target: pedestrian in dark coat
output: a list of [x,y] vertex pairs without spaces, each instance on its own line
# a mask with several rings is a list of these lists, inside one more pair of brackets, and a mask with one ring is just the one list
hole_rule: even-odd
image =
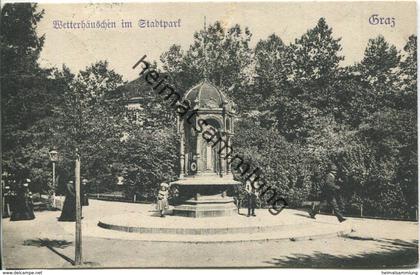
[[28,187],[30,182],[32,182],[28,179],[26,179],[24,183],[20,186],[18,188],[15,200],[12,214],[10,218],[11,221],[28,220],[36,219],[35,218],[32,200],[31,196],[30,196]]
[[82,201],[81,199],[82,205],[83,206],[89,206],[88,191],[87,180],[83,180],[82,182],[81,189]]
[[337,167],[332,163],[326,177],[325,182],[321,190],[322,194],[322,201],[320,204],[314,205],[312,209],[309,212],[310,216],[315,219],[317,214],[319,210],[322,205],[327,205],[331,206],[334,211],[335,215],[340,222],[344,222],[346,220],[340,211],[338,206],[336,196],[337,198],[337,192],[340,188],[336,183]]
[[70,181],[67,185],[65,199],[61,214],[61,215],[58,220],[61,221],[72,221],[70,222],[76,221],[76,204],[75,189],[74,182]]

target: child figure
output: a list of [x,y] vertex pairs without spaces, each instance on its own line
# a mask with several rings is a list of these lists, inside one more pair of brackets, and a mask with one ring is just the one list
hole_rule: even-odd
[[160,217],[165,217],[165,213],[164,212],[168,207],[169,206],[168,201],[168,197],[169,185],[166,183],[161,183],[160,188],[157,199],[157,208],[160,212]]

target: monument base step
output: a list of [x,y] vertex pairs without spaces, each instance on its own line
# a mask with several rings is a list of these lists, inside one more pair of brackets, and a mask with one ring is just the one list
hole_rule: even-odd
[[84,225],[90,228],[89,232],[98,237],[163,242],[181,242],[196,243],[239,242],[281,240],[296,241],[335,237],[347,234],[352,231],[352,224],[350,220],[340,224],[335,217],[331,216],[318,215],[316,220],[310,218],[305,212],[287,209],[277,216],[273,216],[265,210],[260,209],[256,211],[257,217],[247,217],[244,213],[246,209],[241,209],[242,214],[236,214],[229,217],[191,219],[185,217],[169,215],[163,218],[159,217],[157,211],[153,214],[139,213],[126,213],[119,215],[101,217],[96,224]]
[[216,204],[212,203],[196,204],[185,204],[179,205],[174,207],[173,211],[173,215],[178,216],[190,217],[197,218],[220,217],[227,216],[231,216],[237,214],[237,209],[233,202],[232,203]]

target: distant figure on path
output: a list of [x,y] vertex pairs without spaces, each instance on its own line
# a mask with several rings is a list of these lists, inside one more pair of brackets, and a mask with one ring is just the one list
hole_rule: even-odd
[[36,219],[34,214],[32,199],[29,193],[30,193],[28,188],[29,184],[31,181],[27,178],[24,183],[18,187],[17,194],[15,200],[12,214],[10,218],[11,221],[28,220]]
[[158,191],[157,204],[157,208],[159,212],[160,210],[160,217],[165,217],[165,210],[168,209],[169,206],[168,201],[168,197],[169,185],[166,183],[161,183],[159,193]]
[[247,192],[246,196],[248,212],[247,217],[251,216],[251,215],[255,217],[255,212],[257,197],[256,189],[249,183],[247,183],[246,186],[246,192]]
[[81,199],[82,206],[89,206],[88,191],[88,187],[87,180],[82,180],[81,191],[82,201]]
[[321,189],[322,194],[321,197],[322,202],[313,206],[313,207],[309,212],[310,217],[315,219],[320,209],[321,205],[329,204],[333,208],[335,216],[336,216],[340,223],[346,220],[341,213],[338,206],[336,198],[336,191],[340,189],[340,187],[334,183],[336,183],[337,168],[333,163],[330,167],[329,172],[326,177],[324,185]]
[[33,200],[33,196],[32,192],[29,191],[28,194],[28,205],[31,213],[34,213],[34,207]]
[[75,189],[74,182],[70,181],[67,185],[65,199],[61,215],[58,220],[61,221],[72,221],[70,222],[76,221],[76,204]]

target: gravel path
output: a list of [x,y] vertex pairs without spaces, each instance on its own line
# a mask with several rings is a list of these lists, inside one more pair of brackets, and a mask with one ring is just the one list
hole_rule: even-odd
[[[347,237],[297,241],[275,241],[247,243],[211,243],[207,244],[181,243],[159,243],[98,237],[88,233],[83,238],[83,257],[86,267],[290,267],[318,267],[343,268],[368,267],[373,268],[413,266],[418,262],[418,223],[411,222],[361,219],[351,218],[347,221],[357,230]],[[74,237],[70,229],[75,223],[56,222],[60,212],[49,212],[36,212],[36,219],[32,221],[11,222],[7,219],[3,219],[3,262],[5,268],[72,268],[72,260],[74,256]],[[91,205],[84,209],[84,223],[100,215],[112,215],[138,209],[138,205],[118,202],[107,202],[91,200]],[[319,219],[329,219],[333,217],[321,215]],[[143,205],[144,209],[152,209],[152,205]]]

